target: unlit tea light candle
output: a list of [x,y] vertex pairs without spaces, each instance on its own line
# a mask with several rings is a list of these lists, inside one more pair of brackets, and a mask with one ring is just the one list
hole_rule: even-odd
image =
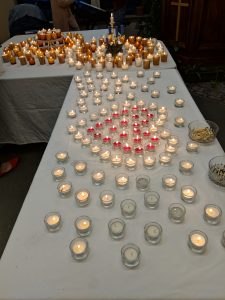
[[121,252],[122,259],[122,263],[128,268],[134,268],[138,266],[140,262],[140,256],[141,252],[138,246],[134,244],[130,243],[122,247]]
[[118,218],[117,218],[110,220],[108,224],[109,233],[110,235],[113,239],[118,240],[123,238],[125,234],[125,227],[126,227],[125,223],[122,219]]
[[169,206],[168,211],[169,215],[169,219],[175,223],[181,223],[183,222],[185,217],[186,211],[185,207],[181,204],[177,203],[173,203]]
[[151,222],[147,224],[146,224],[144,228],[144,232],[145,240],[150,244],[155,245],[159,243],[161,239],[162,232],[162,228],[161,225],[155,222]]
[[157,192],[153,191],[149,191],[144,194],[144,203],[146,207],[152,209],[156,209],[158,207],[159,203],[160,196]]

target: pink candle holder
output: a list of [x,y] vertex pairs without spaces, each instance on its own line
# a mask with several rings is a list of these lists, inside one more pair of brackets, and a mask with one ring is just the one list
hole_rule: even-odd
[[159,145],[160,139],[158,136],[159,135],[154,134],[150,139],[152,143],[156,146]]
[[104,122],[106,126],[107,126],[111,125],[113,121],[111,117],[109,117],[105,119]]
[[129,119],[123,118],[124,119],[120,120],[120,126],[123,127],[127,127],[129,123],[128,120]]
[[120,115],[118,111],[114,111],[112,114],[113,119],[119,119],[120,117]]
[[117,132],[117,126],[115,125],[111,125],[113,126],[109,127],[109,133],[111,133],[112,134]]
[[139,118],[139,114],[133,114],[132,116],[132,120],[138,120]]
[[123,152],[124,154],[128,154],[132,152],[132,147],[127,143],[125,144],[124,144],[122,148],[123,148]]
[[141,123],[143,127],[147,127],[149,123],[149,120],[147,119],[143,119],[142,118]]
[[142,116],[146,116],[148,113],[148,108],[144,107],[141,109],[141,114]]
[[152,120],[154,119],[155,115],[151,113],[148,113],[146,116],[147,119],[151,121]]
[[87,128],[87,134],[89,135],[93,135],[95,131],[95,128],[94,127],[91,127]]
[[131,109],[133,110],[131,111],[135,113],[139,111],[139,107],[137,105],[133,105]]
[[148,139],[150,137],[151,133],[150,131],[146,129],[145,132],[144,130],[142,134],[144,139]]
[[154,152],[156,150],[156,146],[152,143],[151,142],[149,143],[145,146],[145,150],[149,152]]
[[120,139],[123,140],[127,140],[128,138],[128,133],[126,131],[122,131],[119,135]]
[[95,128],[98,130],[102,130],[104,127],[103,123],[102,122],[98,122],[95,124]]
[[123,110],[122,108],[121,115],[124,116],[128,116],[129,114],[129,110],[125,108]]
[[94,140],[100,140],[102,138],[102,134],[99,132],[95,132],[93,136]]
[[121,142],[116,140],[116,141],[113,142],[113,146],[114,150],[121,149],[122,143]]
[[133,128],[133,135],[140,135],[141,133],[141,129],[139,128]]
[[135,121],[132,125],[133,128],[140,128],[140,123],[136,122]]
[[140,146],[135,147],[135,149],[134,150],[136,155],[142,155],[144,151],[143,147],[139,145]]
[[109,136],[104,136],[102,139],[103,144],[108,144],[106,145],[111,144],[111,137]]
[[141,144],[142,143],[142,139],[141,136],[138,135],[133,138],[133,143],[136,144]]

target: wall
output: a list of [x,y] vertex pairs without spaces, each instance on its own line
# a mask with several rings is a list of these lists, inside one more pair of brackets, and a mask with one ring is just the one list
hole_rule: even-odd
[[0,44],[9,38],[8,21],[8,17],[10,9],[16,4],[16,0],[0,0]]

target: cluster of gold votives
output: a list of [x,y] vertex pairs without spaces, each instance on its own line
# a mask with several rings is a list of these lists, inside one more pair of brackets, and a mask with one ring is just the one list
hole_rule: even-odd
[[46,63],[53,64],[58,60],[59,63],[65,63],[66,60],[71,67],[75,66],[77,69],[81,69],[85,66],[88,68],[96,68],[97,71],[101,71],[105,67],[109,72],[115,67],[124,69],[128,69],[133,63],[137,67],[142,67],[145,69],[150,69],[150,64],[157,65],[161,62],[167,62],[168,53],[164,51],[163,45],[155,39],[138,36],[130,36],[126,39],[124,35],[116,36],[116,40],[121,46],[122,51],[115,54],[113,53],[108,53],[109,45],[112,45],[115,38],[111,33],[107,37],[103,36],[98,39],[98,40],[94,37],[88,42],[84,40],[84,36],[81,34],[68,32],[64,37],[59,29],[49,30],[43,29],[37,33],[34,39],[30,38],[19,43],[11,43],[3,49],[2,60],[6,63],[16,64],[18,59],[22,65],[28,64],[33,65],[38,61],[42,65]]

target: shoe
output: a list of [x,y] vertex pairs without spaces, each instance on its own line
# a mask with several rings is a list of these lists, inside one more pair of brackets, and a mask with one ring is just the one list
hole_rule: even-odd
[[8,173],[16,167],[19,161],[19,158],[17,157],[15,157],[13,158],[8,161],[1,163],[0,168],[0,177],[3,176]]

